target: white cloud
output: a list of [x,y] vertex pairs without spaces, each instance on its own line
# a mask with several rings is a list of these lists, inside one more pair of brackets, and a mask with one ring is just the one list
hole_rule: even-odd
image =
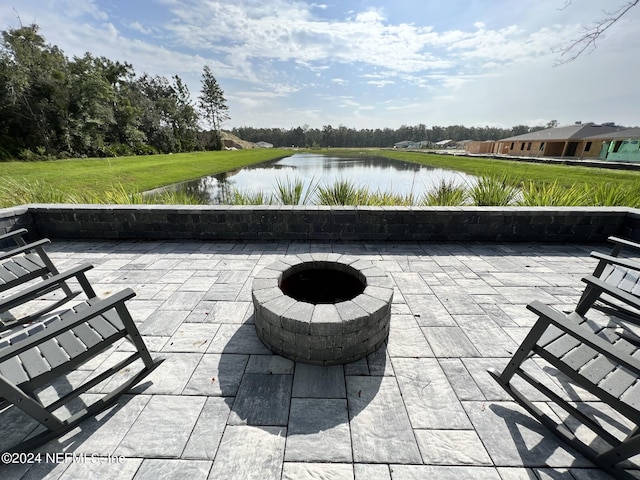
[[386,86],[395,84],[395,82],[390,80],[372,80],[367,82],[370,85],[381,88]]
[[152,34],[153,30],[149,28],[146,28],[143,24],[138,21],[135,21],[131,23],[130,22],[129,27],[131,29],[147,35]]
[[369,24],[378,24],[382,23],[385,19],[383,15],[379,10],[372,9],[367,11],[363,12],[357,14],[355,18],[355,22]]
[[[59,45],[69,57],[87,52],[134,64],[136,71],[167,76],[181,75],[193,93],[198,90],[202,65],[210,65],[232,105],[232,119],[240,124],[282,125],[359,122],[353,126],[378,126],[420,123],[524,123],[529,119],[588,120],[639,123],[632,99],[637,95],[640,37],[636,33],[640,6],[600,41],[598,49],[575,64],[552,69],[555,52],[579,34],[581,27],[601,16],[602,0],[584,0],[560,11],[558,0],[527,2],[515,9],[504,8],[506,0],[490,4],[468,1],[470,12],[449,11],[446,4],[437,4],[442,15],[422,16],[403,8],[403,1],[385,11],[368,2],[306,3],[300,0],[245,0],[241,1],[155,0],[153,11],[135,2],[126,12],[111,3],[94,0],[44,0],[20,4],[19,10],[23,23],[37,22],[48,42]],[[348,94],[352,103],[330,103],[324,95],[338,92]],[[15,15],[6,9],[0,15],[6,26],[16,24]],[[331,110],[332,105],[343,105],[341,116]],[[606,112],[600,120],[594,111]]]

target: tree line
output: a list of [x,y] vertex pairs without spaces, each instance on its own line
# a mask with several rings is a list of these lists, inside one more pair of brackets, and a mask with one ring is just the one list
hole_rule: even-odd
[[[187,87],[178,75],[169,78],[144,74],[137,76],[131,64],[94,56],[90,53],[69,60],[57,46],[49,45],[38,32],[38,25],[33,25],[3,31],[0,47],[0,159],[20,158],[24,160],[92,156],[112,156],[180,152],[208,149],[221,149],[220,125],[229,117],[223,91],[206,65],[202,75],[202,91],[195,106]],[[213,130],[204,132],[200,122],[209,123]]]
[[[61,49],[46,43],[37,24],[3,31],[0,43],[0,159],[40,160],[54,158],[119,156],[221,149],[223,145],[221,135],[222,124],[230,118],[223,91],[208,66],[204,67],[201,79],[201,91],[195,104],[187,87],[177,74],[170,78],[146,74],[136,75],[133,65],[86,53],[83,57],[67,58]],[[243,127],[231,129],[234,135],[251,142],[268,142],[277,147],[390,147],[401,141],[494,140],[545,128],[520,125],[507,129],[491,127],[431,126],[419,125],[396,128],[360,129],[327,125],[321,128],[310,128],[306,125],[288,129]],[[558,125],[553,120],[546,127]]]
[[252,142],[264,141],[280,147],[292,146],[308,148],[317,148],[336,147],[340,148],[361,147],[381,148],[390,147],[397,143],[405,141],[433,143],[444,140],[460,141],[467,140],[474,140],[479,141],[500,139],[546,128],[552,126],[556,126],[557,122],[553,121],[545,126],[530,127],[525,125],[518,125],[508,129],[487,126],[483,127],[466,127],[462,125],[442,126],[434,126],[428,127],[423,124],[412,126],[404,125],[397,129],[386,128],[380,129],[361,129],[349,128],[341,125],[337,127],[326,125],[321,128],[311,128],[307,125],[289,129],[277,128],[261,128],[247,127],[233,128],[231,133],[245,140]]

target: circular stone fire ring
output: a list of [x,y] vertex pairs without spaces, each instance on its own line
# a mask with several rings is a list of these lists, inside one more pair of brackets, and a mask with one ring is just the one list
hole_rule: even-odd
[[349,256],[337,254],[301,254],[284,257],[280,260],[267,266],[257,274],[253,282],[252,295],[255,312],[255,324],[258,336],[273,352],[295,361],[319,365],[341,364],[355,361],[375,351],[388,338],[393,292],[392,283],[384,272],[369,262]]

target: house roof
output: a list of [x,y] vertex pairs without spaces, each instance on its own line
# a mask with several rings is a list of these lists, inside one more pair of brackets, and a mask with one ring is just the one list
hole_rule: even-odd
[[452,142],[451,138],[446,140],[444,140],[437,142],[435,142],[434,145],[441,146],[445,146]]
[[579,124],[562,127],[552,128],[541,130],[507,138],[505,138],[498,141],[564,141],[572,139],[580,139],[622,130],[622,127],[589,124]]
[[397,146],[417,145],[419,142],[409,141],[408,140],[404,141],[398,142],[393,145]]
[[632,138],[636,139],[640,138],[640,127],[636,127],[632,128],[629,128],[613,132],[596,135],[586,138],[598,140],[617,139],[622,140]]

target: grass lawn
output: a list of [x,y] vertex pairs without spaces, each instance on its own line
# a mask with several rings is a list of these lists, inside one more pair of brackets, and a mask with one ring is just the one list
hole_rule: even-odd
[[[0,162],[0,187],[2,183],[36,185],[71,194],[84,194],[89,193],[96,195],[106,192],[120,189],[130,192],[143,191],[204,176],[232,170],[248,165],[288,156],[292,154],[291,150],[269,149],[182,153],[178,154],[91,159],[73,159],[38,162]],[[0,189],[0,206],[9,206],[10,202]]]
[[[292,155],[294,151],[273,149],[185,153],[181,154],[125,157],[104,159],[75,159],[41,162],[12,162],[0,163],[0,207],[29,203],[58,203],[62,202],[91,203],[130,203],[130,194],[222,172],[235,170],[245,166]],[[574,190],[570,195],[577,196],[588,190],[601,199],[589,200],[586,205],[619,205],[640,206],[640,172],[573,166],[530,163],[526,162],[375,149],[322,149],[309,152],[332,155],[359,156],[363,153],[464,172],[476,176],[496,176],[517,187],[527,184],[550,185],[540,196],[561,195],[560,190]],[[158,203],[185,203],[179,198],[173,197]],[[555,203],[535,203],[542,205]]]
[[555,181],[567,187],[577,183],[596,185],[610,183],[618,183],[625,186],[634,187],[640,185],[640,171],[620,170],[565,165],[545,164],[497,159],[488,159],[473,157],[419,153],[385,150],[370,150],[371,154],[429,166],[454,170],[477,176],[497,174],[501,175],[505,173],[517,183],[531,181],[535,182],[550,183]]

